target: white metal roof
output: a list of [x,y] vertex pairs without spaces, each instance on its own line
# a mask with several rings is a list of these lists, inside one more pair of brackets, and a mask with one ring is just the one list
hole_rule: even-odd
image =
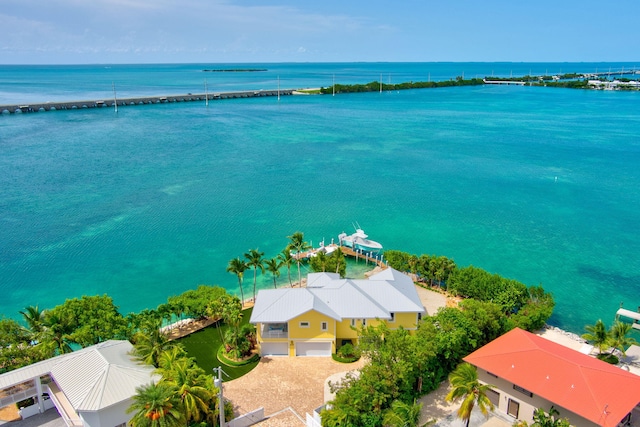
[[112,340],[90,347],[93,350],[77,354],[73,353],[52,368],[51,373],[54,380],[67,397],[76,411],[97,411],[127,399],[134,395],[136,387],[150,383],[153,378],[153,368],[147,365],[142,365],[130,357],[129,353],[133,348],[130,342]]
[[339,315],[322,301],[318,299],[306,288],[282,288],[284,289],[263,290],[259,291],[252,313],[250,320],[251,323],[271,323],[286,322],[302,314],[313,310],[317,311],[337,320],[341,320]]
[[135,393],[136,388],[157,379],[153,372],[153,367],[140,364],[129,355],[133,347],[129,341],[121,341],[111,340],[70,353],[62,355],[0,375],[0,387],[4,388],[30,380],[50,373],[52,377],[69,400],[76,411],[97,411],[132,397]]
[[340,277],[338,273],[317,272],[319,273],[309,273],[307,276],[307,288],[311,287],[324,286],[329,282],[340,279]]
[[382,272],[372,276],[367,280],[352,280],[340,279],[338,275],[333,273],[313,273],[308,276],[308,283],[312,286],[305,288],[288,288],[269,290],[263,290],[258,293],[250,321],[252,323],[273,323],[286,322],[308,311],[315,310],[337,320],[344,318],[373,318],[390,319],[390,312],[417,312],[424,313],[424,308],[421,303],[411,278],[391,268],[387,268]]
[[5,389],[10,387],[50,373],[52,367],[67,355],[61,355],[23,367],[14,370],[0,375],[0,389]]
[[390,315],[389,311],[379,304],[360,288],[353,283],[353,281],[337,280],[339,286],[328,286],[324,288],[314,288],[310,290],[316,298],[323,301],[335,311],[342,318],[376,318],[389,319]]

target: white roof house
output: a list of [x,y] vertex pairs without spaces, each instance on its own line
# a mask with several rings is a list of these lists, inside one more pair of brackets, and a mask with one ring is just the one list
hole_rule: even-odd
[[48,393],[61,416],[69,426],[112,427],[128,422],[132,415],[125,412],[131,404],[137,388],[158,379],[151,366],[141,364],[130,355],[133,345],[128,341],[110,340],[72,353],[62,355],[0,375],[0,389],[4,392],[6,404],[44,393]]
[[259,291],[250,321],[252,323],[267,323],[286,322],[306,312],[314,310],[338,321],[351,318],[368,318],[391,319],[393,313],[412,312],[425,314],[425,310],[416,291],[411,278],[390,267],[372,276],[367,280],[342,279],[336,273],[312,273],[308,275],[306,288],[287,288]]

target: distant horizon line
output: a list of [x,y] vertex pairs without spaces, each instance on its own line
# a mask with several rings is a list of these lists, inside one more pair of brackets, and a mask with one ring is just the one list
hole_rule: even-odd
[[224,65],[232,65],[241,64],[245,65],[256,64],[459,64],[463,63],[470,64],[635,64],[640,64],[640,61],[629,61],[624,60],[620,61],[304,61],[258,62],[254,61],[250,62],[241,61],[237,62],[111,62],[73,63],[0,63],[0,67],[11,66],[108,66],[149,65],[203,65],[207,64]]

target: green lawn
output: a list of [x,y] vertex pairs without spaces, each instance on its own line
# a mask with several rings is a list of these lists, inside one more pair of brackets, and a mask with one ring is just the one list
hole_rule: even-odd
[[[223,375],[223,381],[228,381],[240,377],[253,369],[259,362],[254,362],[244,366],[238,367],[231,367],[220,363],[216,356],[217,350],[222,343],[220,334],[224,335],[227,327],[223,322],[220,329],[214,325],[191,334],[175,341],[184,346],[189,356],[195,358],[197,364],[208,373],[212,373],[214,368],[221,366],[223,370],[229,377]],[[251,308],[243,311],[243,323],[248,323],[252,310]]]

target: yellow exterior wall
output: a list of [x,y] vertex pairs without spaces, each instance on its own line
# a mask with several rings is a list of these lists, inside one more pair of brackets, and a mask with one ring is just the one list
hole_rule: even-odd
[[[289,337],[290,340],[301,339],[319,339],[330,340],[335,339],[336,321],[329,317],[315,311],[309,311],[289,321],[288,325]],[[327,331],[321,331],[321,322],[327,322]],[[308,322],[310,327],[300,327],[300,322]]]
[[[288,342],[289,346],[289,356],[295,356],[295,342],[307,340],[332,341],[332,351],[335,352],[343,339],[351,339],[356,345],[358,337],[356,329],[362,327],[362,319],[356,319],[355,326],[356,330],[352,329],[351,324],[351,319],[344,319],[340,322],[315,311],[310,311],[293,319],[288,322],[288,337],[268,338],[263,338],[260,334],[262,325],[259,323],[256,325],[258,342]],[[390,322],[386,320],[374,319],[367,319],[366,326],[377,326],[385,322],[389,328],[395,329],[401,326],[411,332],[416,328],[417,318],[417,313],[395,313],[395,322]],[[327,330],[322,332],[321,328],[321,322],[327,322]],[[308,322],[310,327],[301,327],[299,322]]]
[[[357,338],[357,331],[351,328],[351,319],[344,319],[340,322],[337,322],[336,334],[336,338],[341,339],[351,339],[355,341]],[[356,326],[360,326],[360,322],[356,322]]]
[[416,329],[417,321],[417,313],[413,312],[414,313],[395,313],[395,318],[393,322],[387,320],[387,324],[390,329],[396,329],[401,326],[405,329],[409,330]]
[[[336,353],[336,345],[335,341],[336,333],[336,322],[334,319],[315,311],[310,311],[288,321],[289,356],[295,357],[295,341],[302,341],[312,340],[325,341],[332,341],[332,353]],[[327,322],[327,330],[323,331],[321,328],[322,322]],[[301,327],[300,322],[308,322],[309,327]]]

